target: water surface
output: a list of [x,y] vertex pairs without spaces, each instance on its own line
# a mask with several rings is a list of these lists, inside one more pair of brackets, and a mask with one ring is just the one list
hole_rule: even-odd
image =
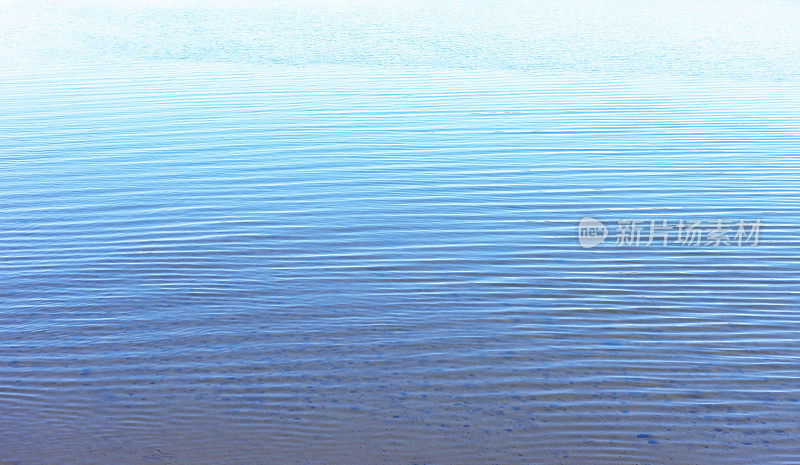
[[[119,60],[126,43],[116,37],[105,51],[81,41],[85,49],[107,54],[108,62],[26,65],[2,71],[0,106],[0,463],[208,463],[795,463],[800,449],[800,240],[800,89],[787,61],[767,74],[763,61],[693,77],[664,64],[659,74],[607,68],[601,73],[560,63],[561,70],[518,69],[479,58],[486,66],[410,66],[383,50],[384,64],[352,58],[279,63],[252,52],[246,61],[217,48],[178,62],[139,47],[140,56]],[[590,250],[579,247],[576,227],[584,215],[615,224],[618,219],[762,220],[759,245],[618,247],[609,242]],[[177,42],[168,40],[158,49],[167,54]],[[285,46],[296,41],[272,39],[266,43]],[[769,37],[785,45],[778,27]]]

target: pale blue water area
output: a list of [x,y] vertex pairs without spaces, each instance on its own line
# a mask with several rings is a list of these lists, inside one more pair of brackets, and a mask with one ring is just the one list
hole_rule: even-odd
[[[788,1],[527,3],[145,2],[123,5],[111,2],[3,3],[0,11],[0,246],[0,464],[270,464],[333,463],[451,464],[800,463],[800,34],[800,3]],[[762,222],[758,244],[617,246],[611,239],[590,250],[580,246],[576,227],[583,216],[596,218],[618,233],[618,220]]]

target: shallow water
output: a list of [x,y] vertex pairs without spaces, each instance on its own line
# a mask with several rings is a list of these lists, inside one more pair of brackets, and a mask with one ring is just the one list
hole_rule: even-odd
[[[0,100],[0,463],[270,463],[795,463],[800,452],[800,169],[800,85],[785,68],[775,77],[721,67],[703,76],[650,75],[616,69],[590,74],[581,66],[537,72],[489,63],[482,69],[402,66],[404,57],[383,65],[353,58],[277,64],[260,56],[248,61],[198,48],[212,59],[175,62],[159,55],[100,64],[54,64],[3,70]],[[587,215],[615,229],[618,220],[762,221],[759,244],[622,246],[610,240],[590,250],[580,247],[576,226]],[[117,37],[108,47],[126,47]]]

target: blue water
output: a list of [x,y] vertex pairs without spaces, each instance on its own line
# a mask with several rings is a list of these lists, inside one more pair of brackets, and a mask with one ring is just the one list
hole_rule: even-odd
[[[799,5],[793,2],[639,2],[454,4],[284,3],[140,3],[127,6],[85,1],[68,4],[3,4],[0,84],[0,464],[566,463],[797,463],[800,447],[800,63],[796,58]],[[610,239],[592,249],[579,246],[577,223],[589,215],[618,233],[618,220],[762,222],[758,244],[622,246]]]

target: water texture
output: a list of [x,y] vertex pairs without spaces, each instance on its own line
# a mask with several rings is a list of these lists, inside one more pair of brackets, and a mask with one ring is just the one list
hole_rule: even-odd
[[[706,15],[655,43],[653,28],[637,24],[603,35],[647,8],[642,2],[619,7],[618,12],[597,21],[600,39],[566,38],[569,13],[580,6],[521,6],[491,11],[514,24],[534,23],[534,13],[563,20],[547,29],[569,46],[558,61],[551,41],[536,48],[467,38],[463,18],[447,31],[446,14],[479,16],[487,6],[429,7],[432,21],[408,20],[393,44],[376,17],[411,17],[400,7],[348,4],[301,15],[305,3],[117,9],[98,2],[78,7],[6,5],[5,59],[16,62],[0,74],[0,464],[14,464],[551,463],[577,464],[668,463],[800,463],[800,84],[785,23],[799,12],[792,2],[732,2],[718,13],[702,2]],[[587,215],[617,230],[617,220],[762,221],[758,244],[621,246],[610,239],[591,250],[579,246],[577,225]],[[731,18],[757,11],[743,41],[720,42],[689,54],[659,52],[671,37],[698,38],[712,22],[711,38],[732,35]],[[660,27],[679,10],[654,2]],[[511,34],[502,21],[489,17],[486,28]],[[716,60],[720,49],[749,60]],[[607,56],[622,35],[622,59]],[[325,36],[317,45],[297,24]],[[338,25],[324,34],[313,17]],[[595,56],[581,45],[591,42],[604,52]],[[51,17],[61,29],[40,27]],[[157,43],[157,30],[173,31]],[[652,32],[636,40],[639,27]]]

